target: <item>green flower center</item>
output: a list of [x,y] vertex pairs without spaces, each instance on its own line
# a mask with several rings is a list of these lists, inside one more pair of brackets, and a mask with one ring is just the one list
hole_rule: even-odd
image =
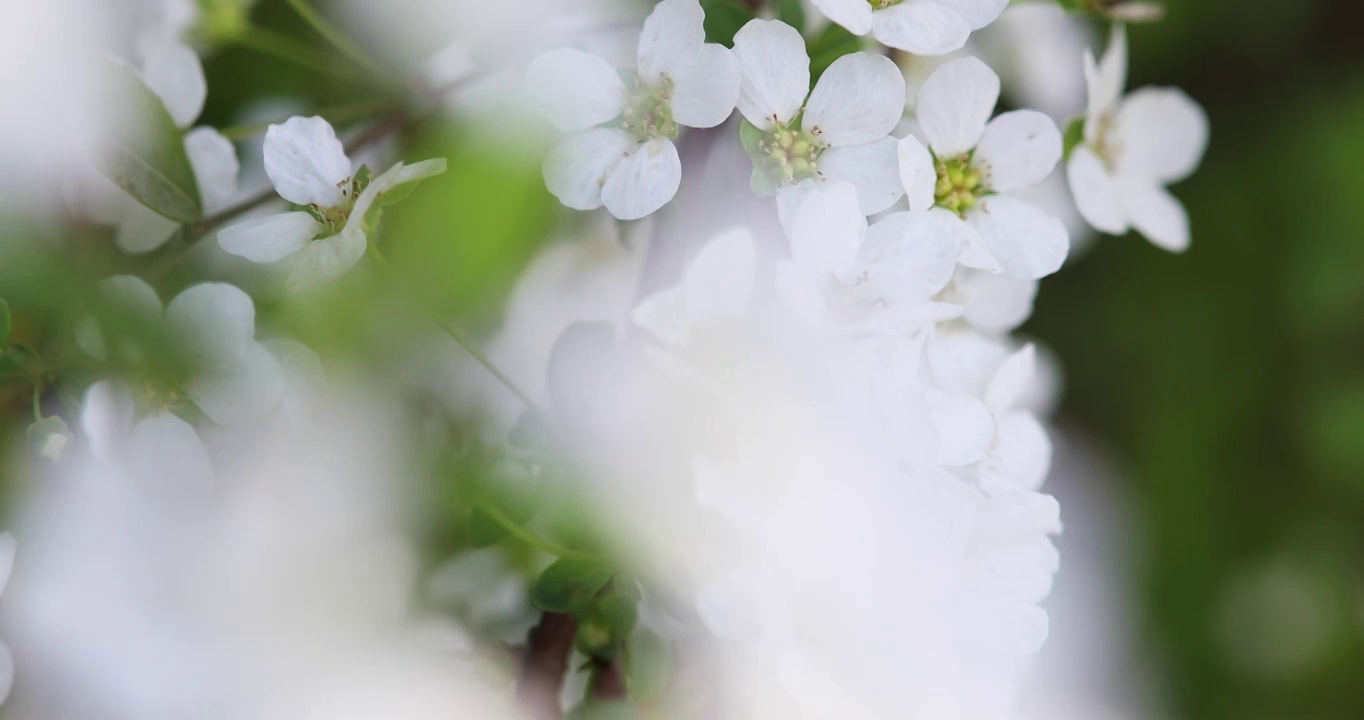
[[760,165],[777,184],[792,183],[821,176],[817,160],[826,147],[815,135],[801,128],[798,118],[785,125],[778,125],[761,136],[758,142],[758,158]]
[[680,127],[673,117],[671,107],[671,100],[673,93],[673,82],[665,76],[661,85],[655,86],[638,85],[621,117],[621,127],[641,142],[660,137],[676,139],[679,133]]
[[336,206],[326,207],[314,204],[302,208],[327,229],[314,239],[322,239],[338,234],[345,228],[359,196],[374,178],[367,166],[362,166],[352,178],[345,179],[336,185],[342,190],[342,198]]
[[1114,112],[1106,111],[1099,118],[1095,140],[1090,146],[1093,151],[1100,159],[1110,172],[1116,172],[1119,157],[1122,153],[1123,147],[1117,136]]
[[904,0],[867,0],[870,5],[874,10],[879,9],[883,9],[900,4]]
[[980,172],[971,165],[971,158],[969,153],[954,157],[936,160],[937,182],[935,188],[935,204],[962,216],[977,205],[982,197],[988,193],[988,188],[983,184]]

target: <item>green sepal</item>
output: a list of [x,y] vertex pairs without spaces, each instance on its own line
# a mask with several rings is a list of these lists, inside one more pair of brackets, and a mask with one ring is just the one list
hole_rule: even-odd
[[561,558],[546,568],[534,582],[531,594],[532,605],[543,611],[566,613],[582,606],[576,603],[588,602],[610,581],[613,573],[609,567],[599,561],[573,558]]
[[1085,117],[1081,116],[1070,121],[1067,125],[1063,134],[1063,161],[1068,161],[1074,149],[1084,142]]

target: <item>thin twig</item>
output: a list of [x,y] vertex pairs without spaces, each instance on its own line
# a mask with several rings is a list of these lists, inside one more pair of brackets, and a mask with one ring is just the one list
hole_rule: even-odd
[[559,705],[559,698],[568,666],[577,628],[576,620],[568,614],[546,612],[529,634],[529,644],[523,657],[516,684],[515,695],[518,704],[529,720],[561,720],[563,715]]
[[351,42],[339,29],[328,21],[304,0],[286,0],[296,13],[302,18],[330,43],[350,59],[376,75],[382,77],[385,73],[383,68],[356,45]]

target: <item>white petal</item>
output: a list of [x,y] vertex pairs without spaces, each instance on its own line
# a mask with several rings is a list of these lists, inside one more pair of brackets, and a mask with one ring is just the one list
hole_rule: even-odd
[[294,117],[281,124],[272,125],[267,129],[263,149],[265,170],[279,195],[298,205],[316,204],[322,207],[334,207],[342,198],[342,185],[351,175],[350,162],[331,125],[321,117]]
[[885,45],[918,55],[931,56],[943,55],[959,49],[964,46],[971,32],[970,26],[962,16],[949,8],[930,2],[907,2],[875,12],[873,36]]
[[126,387],[113,381],[100,381],[91,386],[86,393],[82,405],[80,419],[81,431],[94,457],[106,461],[110,460],[131,431],[135,409],[133,399]]
[[0,643],[0,703],[3,703],[8,697],[12,689],[16,670],[15,662],[12,654],[8,647],[4,643]]
[[932,3],[949,8],[964,18],[971,30],[978,30],[995,21],[1009,4],[1009,0],[931,0]]
[[1060,221],[1031,204],[1005,196],[992,196],[986,198],[978,208],[967,213],[967,220],[978,232],[986,249],[999,260],[1004,274],[1017,279],[1037,279],[1053,273],[1061,267],[1069,248],[1068,233]]
[[[3,595],[13,569],[18,547],[17,541],[11,533],[3,531],[0,535],[0,595]],[[1,698],[5,693],[0,693]]]
[[126,455],[128,472],[149,495],[184,495],[211,484],[214,473],[210,455],[195,431],[186,421],[168,412],[163,412],[148,417],[138,422],[129,435]]
[[637,147],[612,170],[602,188],[602,201],[613,216],[623,220],[635,220],[653,213],[672,199],[678,188],[681,177],[680,159],[673,143],[665,138],[655,138]]
[[1067,179],[1077,209],[1082,217],[1095,229],[1113,235],[1121,235],[1128,230],[1128,222],[1123,209],[1118,200],[1114,183],[1101,159],[1085,145],[1075,147],[1067,164]]
[[307,409],[312,406],[315,398],[325,380],[325,371],[320,357],[312,349],[297,341],[285,338],[279,338],[259,342],[274,357],[280,368],[283,380],[283,391],[279,405],[280,411],[286,419],[296,422],[307,417]]
[[732,113],[738,101],[742,79],[738,61],[729,49],[717,44],[705,44],[697,61],[692,68],[677,78],[671,101],[671,107],[674,120],[684,126],[699,128],[713,127],[725,121]]
[[953,281],[964,308],[964,318],[976,327],[988,332],[1000,333],[1012,331],[1024,322],[1031,313],[1038,286],[1037,280],[1019,280],[998,274],[961,267]]
[[687,344],[690,336],[690,322],[688,317],[681,287],[674,287],[652,295],[636,306],[631,315],[634,324],[650,332],[660,341],[668,344],[680,346]]
[[691,263],[683,279],[683,298],[687,315],[696,326],[710,327],[741,318],[748,310],[752,295],[756,268],[756,251],[753,238],[747,230],[735,229],[726,232],[705,245]]
[[848,183],[826,183],[807,195],[797,211],[789,237],[792,259],[821,277],[842,277],[855,260],[867,229],[867,224],[858,202],[856,190]]
[[697,61],[705,40],[704,13],[697,0],[663,0],[654,9],[645,21],[639,39],[637,61],[638,75],[647,82],[652,82],[664,74],[676,79],[689,70]]
[[828,304],[821,286],[820,280],[813,271],[791,260],[779,259],[774,266],[773,281],[777,295],[785,306],[801,323],[818,324],[826,320],[829,316]]
[[175,124],[182,128],[188,127],[201,113],[206,96],[207,88],[202,65],[196,53],[189,47],[169,36],[154,33],[144,36],[139,42],[139,49],[142,55],[142,76],[148,87],[162,100]]
[[886,296],[908,300],[925,300],[941,290],[952,278],[961,244],[965,242],[969,228],[952,214],[927,211],[891,213],[869,229],[859,259],[859,265],[866,274],[867,282],[879,285]]
[[1062,154],[1062,137],[1053,120],[1041,112],[1030,110],[1019,110],[1001,114],[989,122],[973,156],[973,165],[982,171],[984,185],[997,192],[1007,192],[1028,188],[1038,183],[1053,171]]
[[1052,446],[1045,429],[1031,413],[1017,411],[1008,413],[997,419],[998,430],[990,461],[991,469],[1017,485],[1029,490],[1035,490],[1042,485],[1050,468]]
[[975,57],[964,57],[942,64],[920,87],[916,100],[916,116],[931,148],[941,160],[970,151],[979,141],[999,96],[1000,86],[999,77],[984,63]]
[[873,11],[871,5],[865,0],[811,0],[811,2],[825,17],[856,35],[864,35],[873,29]]
[[820,171],[832,181],[842,180],[851,183],[857,190],[862,213],[866,215],[873,215],[889,208],[904,195],[899,169],[898,154],[898,142],[894,137],[885,136],[874,142],[851,146],[831,148],[820,155],[818,162]]
[[1001,262],[986,246],[978,231],[969,223],[943,208],[934,208],[929,212],[936,212],[947,213],[969,231],[967,240],[963,245],[958,260],[963,267],[985,271],[992,274],[999,274],[1003,272],[1003,266]]
[[189,396],[208,417],[218,424],[232,426],[263,420],[277,408],[284,391],[283,373],[276,358],[260,343],[252,342],[236,363],[198,376],[191,383],[188,389]]
[[525,82],[529,98],[555,127],[565,132],[585,129],[613,119],[625,109],[627,101],[626,87],[618,74],[605,60],[577,49],[562,48],[547,52],[535,58],[526,69]]
[[301,251],[310,240],[326,229],[307,212],[290,212],[245,220],[223,229],[218,234],[218,241],[224,251],[258,263],[273,263]]
[[1114,22],[1110,35],[1108,46],[1101,60],[1097,63],[1092,54],[1086,51],[1084,58],[1084,71],[1088,92],[1088,108],[1086,128],[1086,139],[1093,140],[1093,131],[1106,111],[1116,107],[1126,83],[1127,67],[1127,44],[1124,24]]
[[373,205],[384,194],[399,186],[442,174],[447,171],[447,161],[443,158],[434,158],[410,164],[399,162],[372,180],[356,200],[347,221],[346,229],[362,230],[366,216]]
[[1180,202],[1165,188],[1146,180],[1119,177],[1116,182],[1117,197],[1134,227],[1150,241],[1160,247],[1173,252],[1181,252],[1187,249],[1190,243],[1190,232],[1188,215]]
[[1028,343],[1008,357],[995,372],[988,386],[984,400],[989,409],[995,413],[1002,413],[1014,407],[1029,389],[1034,377],[1036,362],[1036,353],[1034,344]]
[[776,200],[779,222],[784,233],[788,236],[794,231],[796,216],[798,212],[808,195],[821,189],[826,184],[823,180],[808,178],[793,184],[783,184],[776,190]]
[[931,415],[939,435],[938,462],[947,467],[966,465],[979,461],[986,453],[995,434],[995,423],[990,413],[979,399],[968,396],[957,396],[946,399],[932,408]]
[[594,128],[567,136],[547,155],[543,168],[543,174],[548,190],[566,206],[578,210],[591,210],[602,206],[602,188],[608,176],[637,144],[629,134],[620,129],[606,128]]
[[739,63],[743,78],[738,108],[749,122],[761,129],[772,129],[774,120],[788,123],[800,110],[809,91],[810,78],[809,63],[804,40],[798,31],[779,21],[756,19],[747,23],[735,36],[733,52]]
[[342,276],[358,263],[366,251],[367,239],[363,231],[357,225],[354,230],[349,227],[339,235],[307,243],[306,247],[296,255],[293,267],[286,282],[287,288],[292,292],[311,292]]
[[174,236],[180,225],[174,221],[170,220],[134,200],[126,205],[122,216],[117,223],[115,243],[122,251],[131,254],[142,254],[160,248]]
[[889,134],[902,118],[905,105],[905,83],[895,63],[883,55],[859,52],[842,56],[833,62],[821,77],[810,95],[802,126],[815,133],[824,144],[836,147],[873,142]]
[[234,147],[230,141],[216,130],[209,127],[199,127],[185,135],[184,146],[192,167],[203,205],[204,215],[210,215],[227,207],[237,195],[237,182],[240,169],[240,164]]
[[204,282],[190,287],[175,297],[167,307],[166,318],[169,328],[204,367],[221,367],[235,363],[254,341],[255,310],[251,298],[237,287],[223,283]]
[[914,136],[910,135],[899,141],[897,150],[900,178],[908,199],[911,210],[926,210],[934,205],[937,179],[936,171],[930,151]]
[[1208,142],[1209,122],[1204,110],[1183,92],[1172,88],[1144,88],[1134,92],[1123,100],[1116,117],[1117,142],[1121,148],[1118,170],[1119,174],[1150,177],[1165,185],[1184,179],[1197,168]]

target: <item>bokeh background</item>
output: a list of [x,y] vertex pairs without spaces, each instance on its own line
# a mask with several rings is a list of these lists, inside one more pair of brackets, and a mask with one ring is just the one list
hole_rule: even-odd
[[[1123,546],[1098,573],[1128,594],[1122,605],[1154,706],[1166,717],[1196,720],[1347,719],[1364,717],[1364,411],[1364,41],[1364,5],[1355,0],[1168,0],[1165,22],[1131,28],[1131,87],[1153,84],[1181,86],[1207,109],[1212,123],[1212,143],[1200,171],[1175,189],[1191,211],[1194,242],[1187,254],[1171,256],[1136,237],[1100,238],[1066,268],[1042,284],[1034,319],[1024,328],[1062,360],[1064,392],[1057,423],[1100,456],[1109,471],[1093,477],[1125,533],[1106,539]],[[408,157],[448,156],[451,171],[410,198],[388,223],[389,257],[469,328],[491,329],[516,278],[565,213],[543,189],[535,144],[481,143],[476,130],[444,119],[415,123],[399,139]],[[248,47],[228,45],[205,60],[210,93],[202,122],[236,129],[293,112],[323,113],[343,128],[393,100],[384,91],[308,70]],[[72,289],[87,285],[65,267],[24,278],[4,277],[20,336],[34,342],[47,317],[43,299],[62,276]],[[281,1],[261,0],[252,17],[263,26],[327,49]],[[5,414],[22,434],[22,397],[4,395]],[[314,346],[361,341],[341,333],[307,338]],[[172,272],[162,279],[164,298],[189,279]],[[263,321],[289,325],[290,319],[265,302]],[[354,318],[363,307],[334,306],[337,317]],[[1070,486],[1058,489],[1064,509]]]
[[1104,449],[1114,470],[1115,492],[1132,534],[1131,601],[1139,644],[1170,716],[1195,719],[1364,718],[1364,455],[1364,172],[1364,41],[1364,6],[1352,0],[1170,0],[1166,22],[1131,29],[1131,86],[1177,84],[1205,106],[1212,122],[1211,144],[1199,173],[1175,189],[1191,212],[1194,242],[1186,255],[1168,255],[1136,237],[1102,238],[1082,257],[1042,284],[1035,316],[1026,330],[1050,345],[1063,360],[1066,386],[1058,422],[1084,432]]

